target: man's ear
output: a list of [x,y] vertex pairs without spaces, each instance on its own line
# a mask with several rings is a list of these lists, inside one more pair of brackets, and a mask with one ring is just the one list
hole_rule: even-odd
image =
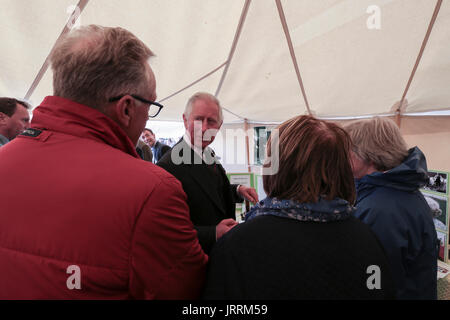
[[6,124],[6,121],[9,117],[5,114],[2,112],[0,112],[0,126],[2,126]]
[[185,128],[186,130],[188,128],[187,123],[188,119],[186,117],[184,113],[182,114],[184,115],[182,115]]
[[121,127],[126,128],[130,125],[131,120],[134,115],[134,102],[132,98],[128,96],[124,96],[111,108],[112,114],[112,116]]

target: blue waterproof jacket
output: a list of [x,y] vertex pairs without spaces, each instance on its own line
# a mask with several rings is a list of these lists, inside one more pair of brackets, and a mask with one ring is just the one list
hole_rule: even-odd
[[394,280],[397,287],[397,299],[437,299],[437,268],[438,242],[435,228],[429,207],[419,189],[427,183],[427,166],[425,157],[418,147],[409,150],[409,155],[402,164],[386,172],[377,172],[367,175],[356,181],[357,196],[355,216],[371,227],[381,242],[388,256]]

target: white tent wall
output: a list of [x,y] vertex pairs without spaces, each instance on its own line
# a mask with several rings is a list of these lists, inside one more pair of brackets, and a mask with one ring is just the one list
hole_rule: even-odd
[[[223,125],[216,138],[211,146],[220,158],[220,160],[227,172],[234,173],[242,173],[247,172],[260,173],[261,166],[256,163],[255,154],[255,127],[265,127],[270,130],[276,127],[279,124],[273,123],[249,123],[246,131],[244,123],[229,123]],[[247,156],[247,144],[246,139],[248,136],[248,159]]]
[[[400,130],[409,148],[417,146],[422,150],[426,157],[428,169],[432,170],[449,171],[450,173],[450,149],[449,145],[450,139],[450,116],[425,116],[421,117],[413,116],[405,116],[401,118],[400,126]],[[351,120],[346,121],[334,121],[343,126]],[[393,120],[396,121],[396,117],[389,117]]]
[[427,159],[428,169],[450,172],[450,116],[441,116],[437,117],[403,117],[401,123],[401,130],[408,145],[413,146],[417,145],[424,153]]
[[[299,114],[308,113],[307,100],[312,114],[322,117],[351,117],[394,113],[396,103],[405,98],[402,113],[450,109],[450,0],[180,0],[38,0],[0,0],[0,38],[2,42],[0,53],[0,96],[27,97],[34,106],[38,105],[46,95],[52,95],[52,74],[46,60],[56,40],[68,27],[92,24],[126,28],[143,40],[157,55],[149,61],[156,74],[158,100],[166,106],[157,119],[179,121],[187,100],[195,92],[204,91],[216,94],[224,108],[225,123],[232,127],[247,118],[251,123],[281,122]],[[415,118],[403,117],[401,127],[409,144],[419,140],[430,162],[430,168],[448,169],[449,155],[447,122],[441,118]],[[222,143],[222,156],[231,151]],[[252,137],[250,137],[250,158],[253,159]],[[232,169],[247,168],[246,164],[237,164]],[[436,121],[447,126],[436,126]],[[423,56],[418,55],[423,46]],[[77,10],[81,14],[76,21]]]
[[[421,117],[413,116],[406,116],[401,118],[401,124],[400,129],[405,140],[409,148],[417,146],[424,152],[427,160],[428,169],[433,170],[437,170],[450,172],[450,116],[425,116]],[[269,129],[275,128],[277,124],[269,124],[265,123],[251,124],[246,132],[243,123],[235,123],[233,124],[224,124],[212,146],[216,152],[216,154],[220,156],[226,170],[230,172],[248,172],[249,164],[251,172],[259,172],[259,166],[255,164],[255,156],[254,152],[255,144],[254,127],[266,126]],[[249,157],[250,161],[248,163],[246,156],[245,131],[249,136]],[[332,121],[343,126],[351,120]],[[397,120],[393,117],[389,117],[393,120]]]
[[[254,155],[254,137],[253,126],[250,126],[246,132],[243,123],[235,123],[233,124],[224,124],[215,139],[211,146],[215,151],[216,155],[220,157],[220,160],[227,172],[232,173],[248,172],[248,164],[250,163],[252,169],[255,162]],[[248,135],[249,145],[249,162],[247,161],[246,140],[246,134]]]

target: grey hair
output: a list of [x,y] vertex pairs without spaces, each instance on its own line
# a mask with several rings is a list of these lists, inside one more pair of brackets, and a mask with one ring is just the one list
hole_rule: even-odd
[[185,108],[184,114],[187,120],[189,117],[192,111],[193,105],[197,100],[208,100],[213,102],[218,106],[219,114],[219,122],[222,123],[223,121],[223,115],[222,108],[219,101],[214,95],[204,92],[197,92],[189,99]]
[[349,134],[352,140],[353,145],[352,149],[364,162],[373,164],[377,170],[382,171],[389,170],[401,164],[408,154],[408,150],[407,145],[401,134],[400,130],[394,121],[385,117],[373,117],[375,118],[354,121],[344,127]]
[[53,80],[54,94],[100,110],[107,104],[109,99],[122,94],[141,93],[148,89],[150,82],[147,67],[149,58],[154,54],[145,44],[129,31],[119,27],[113,28],[94,25],[89,25],[75,29],[57,43],[50,57],[51,64],[53,71]]

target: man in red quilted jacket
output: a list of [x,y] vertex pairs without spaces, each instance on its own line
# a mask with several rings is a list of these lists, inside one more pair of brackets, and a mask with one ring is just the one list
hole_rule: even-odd
[[53,73],[54,96],[49,96],[34,110],[31,127],[0,150],[0,299],[196,299],[202,288],[207,257],[201,249],[189,215],[186,196],[177,180],[161,168],[138,158],[135,146],[149,116],[155,116],[162,106],[154,102],[156,98],[155,78],[147,60],[154,54],[143,43],[127,30],[90,25],[73,31],[56,45],[50,57]]

